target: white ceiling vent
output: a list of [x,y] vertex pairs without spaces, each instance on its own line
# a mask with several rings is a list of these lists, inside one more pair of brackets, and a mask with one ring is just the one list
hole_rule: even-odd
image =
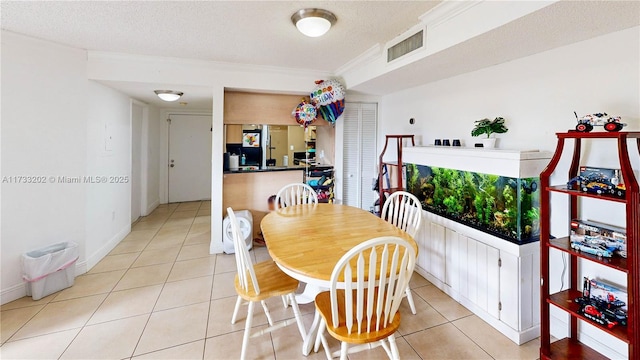
[[387,63],[388,63],[409,53],[413,51],[423,47],[424,43],[424,30],[421,30],[416,33],[392,46],[387,49]]

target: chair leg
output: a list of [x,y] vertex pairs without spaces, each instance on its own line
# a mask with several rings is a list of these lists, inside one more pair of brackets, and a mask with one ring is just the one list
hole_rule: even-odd
[[414,301],[411,290],[409,287],[407,287],[405,293],[410,306],[411,311],[414,315],[417,313]]
[[238,296],[232,317],[231,323],[234,324],[235,324],[240,305],[241,305],[242,299],[240,296]]
[[267,318],[269,325],[269,326],[273,326],[273,321],[271,317],[270,313],[265,301],[264,300],[260,302],[263,308],[265,315]]
[[394,334],[388,337],[388,338],[390,345],[392,356],[392,360],[398,360],[400,359],[396,343]]
[[288,294],[289,302],[291,304],[300,334],[304,342],[306,335],[306,333],[302,320],[302,316],[295,298],[295,294],[293,293]]
[[286,295],[284,295],[280,298],[282,298],[283,305],[285,309],[288,307],[288,299]]
[[341,341],[341,349],[340,360],[347,360],[348,348],[348,343],[343,341],[342,343]]
[[252,320],[254,307],[254,302],[250,301],[248,306],[248,310],[247,317],[245,323],[245,328],[241,352],[241,360],[245,360],[246,358],[246,351],[250,335],[251,328],[252,324]]
[[321,341],[325,330],[326,324],[322,318],[318,327],[314,348],[314,352],[318,352]]
[[392,359],[393,357],[390,347],[385,340],[386,339],[383,339],[379,341],[380,346],[383,347],[383,348],[387,355],[389,359]]
[[321,333],[321,339],[322,343],[325,353],[327,360],[331,360],[333,359],[333,355],[331,351],[327,340],[323,333]]

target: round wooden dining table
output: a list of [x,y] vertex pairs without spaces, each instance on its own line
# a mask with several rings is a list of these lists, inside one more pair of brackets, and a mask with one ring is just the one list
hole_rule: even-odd
[[[384,236],[397,236],[406,240],[418,251],[416,243],[412,237],[402,230],[374,215],[364,210],[350,206],[334,204],[308,204],[282,208],[265,216],[261,223],[261,229],[270,255],[277,265],[288,275],[307,284],[304,292],[296,297],[299,303],[308,303],[314,300],[316,294],[329,289],[330,278],[334,267],[340,258],[356,245],[373,238]],[[307,333],[303,346],[303,354],[308,355],[315,339],[315,332],[319,323],[319,317],[317,312],[311,328]]]

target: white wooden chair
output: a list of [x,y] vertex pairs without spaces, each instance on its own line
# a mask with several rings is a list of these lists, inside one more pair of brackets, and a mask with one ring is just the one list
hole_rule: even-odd
[[309,185],[301,183],[295,183],[287,185],[280,189],[276,196],[275,203],[275,209],[302,204],[318,204],[318,197],[316,192]]
[[[381,218],[403,230],[414,238],[420,228],[422,217],[422,208],[420,202],[413,194],[403,191],[395,191],[385,202],[381,214]],[[413,314],[416,315],[416,309],[410,288],[407,285],[406,296]]]
[[[324,334],[325,330],[341,342],[340,359],[347,360],[347,354],[382,346],[391,360],[399,357],[394,335],[400,324],[399,307],[415,266],[416,253],[413,247],[403,238],[389,236],[371,239],[353,248],[344,255],[335,266],[330,279],[330,291],[318,294],[315,299],[316,311],[322,316],[316,340],[316,351],[320,341],[329,360],[339,354],[330,352],[327,340]],[[350,348],[349,344],[361,344]]]
[[[231,207],[226,209],[231,222],[231,226],[234,242],[237,273],[235,280],[235,288],[238,296],[232,318],[231,323],[235,324],[238,312],[243,299],[248,302],[248,311],[246,321],[241,353],[241,360],[245,359],[248,342],[250,337],[256,337],[291,324],[295,321],[303,340],[306,336],[299,308],[294,296],[299,282],[282,272],[273,261],[265,261],[254,265],[249,257],[249,253],[240,233],[236,217]],[[276,296],[287,296],[294,313],[294,319],[288,319],[274,325],[265,301],[267,299]],[[270,327],[251,334],[252,320],[255,301],[261,303]]]

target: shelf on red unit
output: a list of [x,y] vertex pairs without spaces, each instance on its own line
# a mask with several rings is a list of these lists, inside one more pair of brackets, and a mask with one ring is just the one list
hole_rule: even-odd
[[577,196],[594,198],[604,200],[626,203],[626,198],[619,198],[614,196],[608,195],[602,195],[591,193],[581,191],[577,190],[567,189],[565,185],[559,185],[557,186],[549,186],[547,189],[548,191],[564,193],[571,195]]
[[582,315],[578,313],[580,306],[574,300],[582,295],[580,291],[574,290],[567,290],[552,294],[549,297],[548,302],[568,312],[573,316],[586,322],[606,332],[627,343],[629,343],[629,339],[626,326],[615,326],[611,329],[605,326],[596,323],[586,318]]
[[578,341],[567,338],[563,339],[550,344],[551,354],[549,357],[543,356],[544,359],[574,359],[593,360],[608,359],[607,357],[599,353]]
[[398,162],[396,161],[389,161],[387,162],[382,162],[381,164],[393,166],[398,166]]
[[640,132],[628,132],[624,131],[616,132],[586,132],[571,131],[564,133],[557,133],[558,138],[571,138],[575,139],[588,138],[612,138],[616,139],[621,137],[632,138],[640,138]]
[[604,257],[600,257],[575,250],[571,248],[570,243],[570,237],[563,237],[549,240],[549,246],[556,249],[569,253],[578,257],[586,259],[624,272],[628,272],[627,259],[614,255],[614,257],[608,258]]
[[385,193],[390,193],[390,194],[394,192],[404,190],[403,188],[397,187],[394,187],[390,188],[386,188],[381,190]]

